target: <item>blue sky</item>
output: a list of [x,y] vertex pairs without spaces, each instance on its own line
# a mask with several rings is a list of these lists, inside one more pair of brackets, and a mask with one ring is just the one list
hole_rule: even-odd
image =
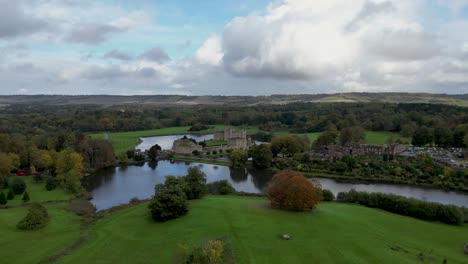
[[262,0],[176,1],[82,0],[0,0],[0,94],[35,94],[39,93],[92,94],[240,94],[257,95],[287,93],[314,93],[404,91],[440,93],[468,93],[468,36],[468,0]]

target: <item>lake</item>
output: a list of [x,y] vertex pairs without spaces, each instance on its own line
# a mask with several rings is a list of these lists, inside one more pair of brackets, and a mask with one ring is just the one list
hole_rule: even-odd
[[136,146],[136,149],[143,151],[147,150],[153,146],[153,145],[157,144],[161,146],[162,150],[168,150],[172,149],[173,143],[174,141],[183,138],[185,135],[189,138],[195,139],[198,143],[205,140],[209,140],[213,139],[213,134],[200,135],[192,134],[182,134],[180,135],[155,136],[153,137],[144,137],[140,138],[141,141],[139,145]]
[[[147,162],[138,166],[137,165],[107,168],[98,171],[87,180],[86,187],[93,197],[91,201],[99,211],[105,209],[124,203],[128,203],[131,198],[136,197],[140,199],[147,199],[154,195],[154,186],[159,183],[163,183],[166,175],[182,176],[186,175],[187,169],[192,166],[197,166],[207,175],[207,182],[211,182],[221,180],[228,180],[237,191],[252,193],[259,193],[263,192],[272,176],[271,172],[251,169],[235,169],[225,166],[198,163],[178,162],[174,162],[165,160],[157,162]],[[452,204],[460,206],[468,206],[468,195],[445,191],[412,186],[385,184],[344,183],[330,179],[318,178],[323,188],[331,190],[336,196],[338,192],[348,191],[354,189],[361,191],[390,193],[418,199],[446,204]]]

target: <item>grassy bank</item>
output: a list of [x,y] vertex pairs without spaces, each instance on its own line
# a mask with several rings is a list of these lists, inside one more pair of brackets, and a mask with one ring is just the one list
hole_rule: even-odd
[[22,231],[17,229],[16,225],[27,213],[28,208],[24,207],[7,209],[0,210],[0,254],[2,263],[37,263],[56,253],[61,251],[74,242],[79,238],[81,226],[78,217],[64,209],[67,203],[62,204],[50,204],[46,205],[50,216],[50,222],[44,229],[33,231]]
[[[146,204],[124,209],[98,222],[91,231],[90,239],[70,255],[60,260],[61,263],[151,263],[157,260],[158,263],[170,263],[180,243],[197,244],[208,239],[227,237],[232,243],[237,263],[307,263],[312,261],[318,263],[419,263],[420,256],[427,261],[431,259],[435,263],[441,263],[445,257],[449,263],[465,263],[468,259],[463,252],[463,244],[467,239],[468,226],[452,226],[439,223],[427,222],[355,205],[336,203],[321,203],[315,212],[296,213],[269,209],[266,199],[231,196],[209,196],[201,200],[191,202],[188,215],[165,223],[154,223],[150,218]],[[278,238],[283,233],[291,234],[292,240],[286,241]]]
[[171,159],[175,161],[193,162],[204,163],[208,164],[219,165],[230,166],[230,162],[226,161],[222,161],[213,159],[203,158],[198,158],[190,156],[176,156]]

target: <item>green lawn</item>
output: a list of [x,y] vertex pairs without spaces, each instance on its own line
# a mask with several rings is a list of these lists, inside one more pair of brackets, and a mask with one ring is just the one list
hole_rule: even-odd
[[[26,183],[26,190],[30,197],[30,202],[38,202],[56,200],[67,200],[72,198],[72,195],[64,192],[63,189],[59,188],[59,187],[51,191],[47,191],[45,187],[45,182],[39,183],[34,182],[31,176],[22,177]],[[7,205],[17,205],[23,203],[22,200],[23,194],[19,195],[16,195],[13,200],[9,200]],[[7,194],[8,190],[3,190],[4,193]]]
[[[188,215],[165,223],[155,223],[151,221],[146,204],[124,209],[100,221],[93,227],[89,240],[70,255],[60,260],[61,263],[170,263],[179,245],[183,243],[197,244],[205,240],[226,237],[231,241],[237,263],[418,263],[418,257],[421,253],[427,260],[432,257],[433,263],[442,263],[445,257],[449,263],[468,263],[468,257],[463,254],[463,243],[468,241],[468,226],[453,226],[439,223],[427,222],[361,206],[337,203],[321,203],[314,212],[297,213],[270,209],[266,200],[262,198],[250,198],[235,196],[209,196],[201,200],[191,202]],[[291,234],[292,239],[288,241],[278,238],[283,233]]]
[[205,142],[207,147],[216,146],[226,145],[227,143],[226,141],[222,140],[206,140]]
[[81,225],[77,216],[64,210],[64,204],[55,204],[53,205],[47,205],[48,211],[51,219],[47,226],[43,229],[34,231],[22,231],[17,229],[16,225],[27,213],[27,207],[7,209],[0,209],[0,254],[2,263],[36,263],[50,256],[58,253],[74,243],[79,238]]
[[365,137],[365,142],[370,145],[382,145],[386,144],[388,139],[393,136],[393,137],[397,138],[400,137],[399,133],[390,132],[376,131],[367,131]]

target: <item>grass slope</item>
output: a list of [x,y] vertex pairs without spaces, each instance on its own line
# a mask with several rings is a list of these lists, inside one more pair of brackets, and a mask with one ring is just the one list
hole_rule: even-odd
[[[59,188],[59,187],[51,191],[47,191],[45,187],[45,181],[40,183],[35,183],[30,175],[25,177],[21,177],[26,181],[26,190],[30,197],[30,202],[39,202],[57,200],[67,200],[72,198],[72,195],[64,192],[63,189]],[[7,205],[14,205],[23,204],[22,200],[23,194],[14,196],[16,197],[12,200],[9,200]],[[3,190],[6,196],[9,190]]]
[[27,208],[25,207],[0,210],[0,254],[2,263],[36,263],[48,257],[61,251],[72,244],[79,238],[80,230],[80,223],[78,217],[64,210],[64,204],[56,204],[52,205],[47,205],[48,211],[51,219],[47,227],[43,229],[34,231],[22,231],[17,229],[16,225],[27,213]]
[[[434,263],[442,263],[444,257],[450,263],[467,263],[468,257],[463,254],[463,243],[467,241],[468,226],[452,226],[439,223],[426,222],[415,219],[355,205],[322,202],[314,212],[297,213],[275,210],[266,207],[267,201],[261,198],[251,198],[232,196],[209,196],[204,199],[192,202],[187,216],[164,223],[155,223],[151,221],[145,204],[122,210],[109,217],[99,221],[93,229],[88,241],[70,255],[62,259],[60,263],[171,263],[174,254],[181,243],[196,244],[208,239],[226,237],[231,240],[237,263],[402,263],[417,263],[420,252],[426,257],[432,256]],[[292,240],[286,241],[278,238],[283,232],[292,235]]]

